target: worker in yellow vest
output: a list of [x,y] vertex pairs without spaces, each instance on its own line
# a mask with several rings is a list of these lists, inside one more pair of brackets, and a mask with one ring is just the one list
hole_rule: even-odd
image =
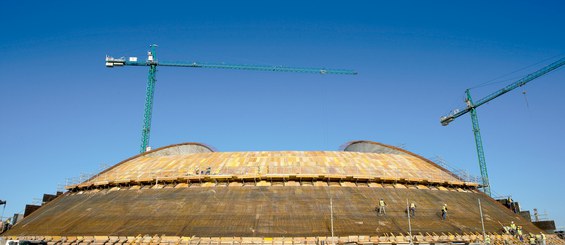
[[447,216],[447,204],[444,204],[441,209],[442,220],[446,220]]
[[409,206],[409,210],[410,214],[411,217],[415,217],[415,212],[416,206],[414,202],[411,202]]
[[381,198],[379,201],[378,208],[378,215],[386,215],[386,205],[385,201]]
[[512,235],[515,235],[516,233],[516,224],[512,221],[511,220],[510,228],[511,228],[510,230]]
[[546,245],[546,238],[545,234],[542,233],[544,232],[540,232],[540,244],[542,245]]
[[522,226],[518,226],[517,229],[517,235],[520,241],[523,242],[523,235]]

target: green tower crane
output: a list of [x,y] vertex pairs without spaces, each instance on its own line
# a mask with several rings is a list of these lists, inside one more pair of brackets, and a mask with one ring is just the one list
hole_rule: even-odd
[[469,112],[471,113],[472,124],[475,140],[481,175],[482,187],[484,192],[490,196],[492,195],[483,148],[476,108],[504,94],[524,85],[529,82],[546,74],[564,65],[565,65],[565,57],[536,71],[501,89],[494,92],[475,102],[471,99],[470,89],[465,89],[466,97],[465,101],[467,105],[464,109],[454,109],[449,115],[441,117],[440,121],[443,126],[447,126],[451,122],[457,118]]
[[142,137],[140,149],[140,154],[148,150],[150,135],[152,114],[156,77],[157,66],[185,67],[198,68],[234,69],[239,70],[273,71],[278,72],[289,72],[310,73],[329,74],[352,75],[358,74],[354,71],[345,69],[305,68],[276,66],[250,65],[232,64],[222,64],[191,62],[180,62],[158,61],[156,57],[156,49],[157,45],[153,44],[148,52],[147,60],[143,61],[138,61],[137,57],[128,57],[114,58],[110,56],[105,57],[106,67],[135,66],[148,66],[149,70],[147,82],[144,118],[144,125],[142,129]]

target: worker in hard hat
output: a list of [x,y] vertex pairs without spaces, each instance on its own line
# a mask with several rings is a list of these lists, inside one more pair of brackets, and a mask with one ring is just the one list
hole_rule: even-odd
[[522,226],[518,226],[517,229],[517,235],[521,242],[523,242],[523,235]]
[[448,204],[444,204],[441,209],[442,220],[446,220],[447,216],[447,210],[448,212],[447,205]]
[[512,235],[515,235],[516,233],[516,225],[512,220],[510,226],[510,231]]
[[386,209],[385,211],[386,206],[386,202],[381,198],[379,201],[378,206],[378,215],[386,215]]
[[514,210],[512,209],[513,203],[513,201],[511,197],[510,196],[507,198],[507,202],[506,205],[509,209]]
[[540,237],[539,241],[540,239],[540,244],[542,245],[546,245],[546,238],[545,234],[542,233],[544,232],[540,232]]
[[410,212],[409,214],[411,217],[415,217],[415,212],[416,206],[414,202],[411,202],[409,206],[409,212]]

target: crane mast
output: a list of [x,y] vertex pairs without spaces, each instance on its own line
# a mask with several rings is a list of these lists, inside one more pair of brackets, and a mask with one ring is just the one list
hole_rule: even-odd
[[140,153],[148,151],[149,142],[151,126],[153,105],[156,77],[157,65],[155,57],[155,49],[156,45],[151,45],[148,54],[149,71],[146,89],[146,97],[144,115],[144,124],[142,130],[142,138],[140,148]]
[[144,116],[144,124],[142,130],[142,136],[140,148],[140,154],[149,150],[149,143],[151,130],[152,112],[153,108],[156,79],[157,66],[183,67],[196,68],[232,69],[241,70],[269,71],[280,72],[316,73],[323,74],[352,75],[357,75],[356,71],[345,69],[308,68],[277,66],[251,65],[214,63],[189,62],[175,61],[158,61],[156,57],[156,49],[157,45],[153,44],[150,47],[146,61],[138,61],[137,57],[129,57],[127,60],[125,57],[117,58],[106,56],[106,67],[137,66],[148,66],[149,70],[146,89],[146,96]]
[[481,136],[476,108],[500,96],[526,84],[531,81],[559,68],[565,64],[565,58],[561,58],[561,59],[550,64],[532,73],[531,73],[515,82],[508,85],[503,88],[496,91],[479,100],[474,104],[470,94],[470,89],[465,90],[466,98],[465,100],[467,105],[464,109],[455,109],[448,115],[440,118],[440,123],[444,126],[446,126],[457,118],[469,112],[471,115],[472,123],[481,174],[482,186],[484,192],[490,196],[492,195],[491,190],[484,153],[482,140]]
[[484,154],[483,146],[482,141],[476,108],[474,108],[472,99],[470,93],[469,88],[466,91],[466,101],[468,105],[472,108],[470,111],[471,115],[473,130],[476,146],[479,163],[481,175],[481,180],[483,184],[482,187],[484,192],[491,196],[491,191],[488,176],[488,172],[486,166],[486,162]]

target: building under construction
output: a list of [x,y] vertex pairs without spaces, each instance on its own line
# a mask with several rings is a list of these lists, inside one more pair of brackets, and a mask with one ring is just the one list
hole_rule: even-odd
[[[415,243],[421,244],[482,242],[487,234],[492,243],[518,241],[516,237],[504,233],[502,228],[512,222],[523,227],[524,234],[540,234],[540,229],[479,190],[479,183],[468,182],[433,162],[406,150],[371,141],[355,141],[345,145],[342,151],[218,152],[202,144],[187,143],[168,146],[134,156],[105,170],[84,182],[66,187],[68,191],[29,215],[3,235],[4,239],[42,241],[52,244],[245,244],[290,244],[357,243],[390,244]],[[375,208],[381,198],[386,202],[386,214],[378,214]],[[416,203],[415,215],[411,217],[407,214],[407,204]],[[560,239],[547,234],[548,244],[564,244]],[[441,209],[446,203],[448,208],[447,218],[442,220]]]

